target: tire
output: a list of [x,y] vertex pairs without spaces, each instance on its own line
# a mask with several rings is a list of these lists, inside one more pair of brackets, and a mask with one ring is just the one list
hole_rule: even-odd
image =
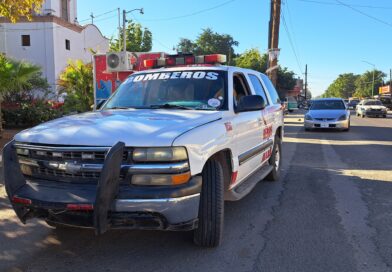
[[363,114],[360,116],[363,118],[365,118],[365,115]]
[[383,118],[386,118],[388,116],[384,115],[383,114]]
[[[273,170],[266,176],[265,180],[270,181],[276,181],[279,179],[280,175],[280,171],[282,160],[282,142],[279,136],[277,135],[276,134],[274,144],[271,157],[270,156],[269,163],[271,165],[273,165]],[[279,156],[277,160],[276,161],[276,156]]]
[[198,228],[194,230],[193,240],[196,245],[204,247],[216,247],[221,243],[224,223],[224,176],[222,164],[217,160],[211,159],[205,164],[202,174],[202,179],[203,179],[201,195],[199,207],[199,215]]

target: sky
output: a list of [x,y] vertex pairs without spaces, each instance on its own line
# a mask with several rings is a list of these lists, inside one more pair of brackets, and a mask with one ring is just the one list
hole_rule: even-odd
[[[308,78],[309,88],[314,96],[322,94],[339,74],[346,73],[360,74],[375,67],[388,75],[384,80],[389,80],[389,71],[392,67],[392,0],[282,0],[282,11],[279,42],[280,53],[279,64],[293,71],[297,77],[304,78],[305,65],[308,64]],[[127,14],[129,18],[135,20],[153,33],[153,51],[164,51],[171,54],[181,38],[196,39],[203,29],[209,27],[220,34],[229,34],[240,44],[235,49],[236,53],[241,53],[248,49],[257,48],[262,52],[267,52],[268,24],[270,16],[270,0],[165,0],[78,0],[78,19],[81,24],[91,23],[90,14],[96,15],[94,22],[107,37],[117,36],[118,23],[117,8],[129,10],[140,8],[144,9],[143,15],[137,11]]]

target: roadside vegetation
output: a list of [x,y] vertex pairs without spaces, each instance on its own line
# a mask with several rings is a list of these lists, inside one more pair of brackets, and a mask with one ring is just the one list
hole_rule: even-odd
[[[378,91],[381,86],[390,84],[387,82],[383,83],[383,78],[387,75],[379,70],[371,70],[359,75],[351,73],[340,74],[329,86],[322,96],[323,97],[335,97],[342,98],[357,97],[359,98],[370,97],[379,93]],[[374,73],[374,89],[372,93],[373,83],[373,71]]]

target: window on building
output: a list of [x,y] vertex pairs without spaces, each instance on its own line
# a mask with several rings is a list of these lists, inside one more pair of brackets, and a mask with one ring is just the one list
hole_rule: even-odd
[[70,50],[70,40],[66,39],[65,42],[65,46],[66,50]]
[[30,40],[30,35],[21,35],[22,46],[29,46],[31,45]]
[[61,0],[61,18],[67,21],[69,21],[69,0]]

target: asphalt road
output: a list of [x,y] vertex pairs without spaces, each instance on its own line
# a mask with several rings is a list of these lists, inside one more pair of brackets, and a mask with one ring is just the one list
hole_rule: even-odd
[[362,119],[352,116],[350,132],[331,132],[319,131],[305,132],[302,126],[303,115],[293,114],[286,118],[283,173],[280,181],[273,183],[261,182],[250,195],[238,202],[230,202],[226,204],[224,242],[219,248],[213,249],[198,248],[192,244],[192,234],[187,232],[179,233],[143,231],[112,231],[100,237],[95,237],[92,231],[75,229],[55,230],[36,220],[24,226],[18,223],[8,205],[4,195],[4,188],[0,187],[0,271],[123,271],[256,271],[392,271],[392,116],[386,119]]

